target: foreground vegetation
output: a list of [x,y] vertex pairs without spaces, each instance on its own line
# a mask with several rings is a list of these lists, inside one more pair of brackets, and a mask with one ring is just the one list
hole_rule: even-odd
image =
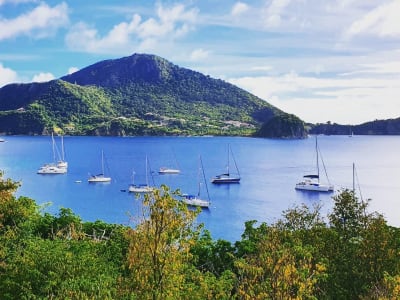
[[310,208],[304,205],[284,211],[281,220],[273,224],[247,222],[241,240],[233,244],[224,240],[213,240],[210,234],[194,222],[199,211],[190,210],[182,203],[175,200],[175,193],[164,186],[153,194],[144,197],[142,216],[134,228],[100,222],[84,222],[69,209],[62,208],[56,216],[41,212],[35,201],[26,197],[15,198],[14,194],[19,184],[0,175],[0,299],[221,299],[400,299],[400,230],[387,225],[385,219],[377,213],[367,213],[368,202],[359,201],[352,191],[344,190],[333,197],[334,207],[326,223],[322,218],[319,205]]

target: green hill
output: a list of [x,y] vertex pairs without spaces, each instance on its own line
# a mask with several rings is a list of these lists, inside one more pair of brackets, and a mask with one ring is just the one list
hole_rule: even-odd
[[[294,116],[290,116],[267,102],[225,81],[213,78],[191,70],[179,67],[158,56],[143,54],[135,54],[131,56],[118,59],[101,61],[72,74],[46,83],[14,84],[8,85],[0,89],[0,132],[6,134],[46,134],[51,131],[58,131],[65,134],[86,135],[250,135],[281,137],[283,132],[290,137],[305,137],[304,122]],[[261,128],[270,122],[277,124],[284,123],[287,128],[283,130],[268,130],[267,136]],[[277,122],[281,118],[285,121]]]
[[334,123],[330,123],[311,125],[310,133],[315,134],[338,135],[346,135],[350,134],[361,135],[400,135],[400,117],[395,119],[380,120],[376,120],[369,122],[364,123],[357,125],[342,125]]

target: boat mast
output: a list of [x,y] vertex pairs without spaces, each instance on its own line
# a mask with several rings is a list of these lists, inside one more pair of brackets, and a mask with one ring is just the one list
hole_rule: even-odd
[[173,152],[173,148],[172,147],[172,152],[174,160],[175,160],[175,164],[176,164],[178,171],[180,169],[180,165],[179,164],[176,156],[174,150]]
[[63,136],[61,136],[61,140],[62,152],[62,160],[64,163],[65,159],[65,154],[64,147]]
[[197,177],[198,183],[198,190],[197,197],[200,198],[201,190],[201,174],[200,176],[202,168],[201,161],[201,156],[199,156],[198,171]]
[[228,143],[228,149],[227,149],[228,151],[227,155],[228,153],[228,158],[227,173],[229,177],[230,174],[229,166],[230,164],[230,158],[229,160],[230,156],[230,146]]
[[353,195],[355,195],[355,165],[353,161],[353,188],[352,186],[353,191]]
[[237,174],[239,177],[240,179],[240,173],[237,165],[236,160],[233,153],[231,149],[230,148],[230,153],[232,156],[235,166]]
[[147,186],[149,185],[148,178],[148,159],[146,154],[145,169],[146,185]]
[[55,146],[55,142],[54,137],[52,132],[52,144],[53,158],[53,162],[56,162]]
[[[201,156],[200,154],[199,159],[201,168],[203,177],[203,180],[206,187],[208,201],[210,201],[210,197],[207,183],[205,174],[203,165]],[[200,193],[200,183],[199,185],[199,195]]]
[[316,157],[316,165],[317,169],[318,181],[319,179],[319,174],[320,176],[319,172],[320,174],[319,169],[319,159],[318,142],[317,135],[315,141]]
[[102,173],[104,176],[104,156],[103,149],[101,153],[102,153],[102,161],[101,159],[102,163]]

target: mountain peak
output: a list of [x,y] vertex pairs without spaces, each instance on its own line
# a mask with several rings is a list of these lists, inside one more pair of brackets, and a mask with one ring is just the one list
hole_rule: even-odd
[[93,85],[111,88],[126,84],[130,82],[138,83],[139,82],[156,83],[169,78],[171,71],[175,66],[167,60],[155,55],[149,54],[141,54],[135,53],[133,55],[117,59],[104,60],[89,66],[69,75],[62,77],[62,80],[80,85]]

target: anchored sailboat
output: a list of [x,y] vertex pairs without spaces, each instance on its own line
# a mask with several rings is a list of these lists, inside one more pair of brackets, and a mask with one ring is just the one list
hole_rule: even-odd
[[68,163],[65,159],[65,153],[64,140],[62,135],[61,137],[61,156],[58,161],[57,164],[58,167],[61,168],[68,168]]
[[[64,149],[63,152],[62,159],[61,157],[57,163],[56,160],[56,146],[53,134],[51,135],[52,141],[53,163],[47,163],[38,169],[37,174],[63,174],[67,173],[67,169],[68,165],[66,161],[64,161]],[[63,138],[62,141],[62,147],[64,147],[63,142]]]
[[[185,203],[190,206],[196,206],[204,208],[208,208],[211,204],[209,194],[207,183],[205,177],[204,169],[203,166],[201,156],[199,158],[198,187],[198,191],[197,195],[189,194],[182,194],[183,199],[181,200]],[[207,200],[201,198],[200,196],[201,192],[201,186],[203,181],[205,185],[207,193]]]
[[176,159],[175,154],[174,157],[176,164],[176,168],[172,167],[164,167],[166,166],[160,167],[158,172],[160,175],[171,174],[179,174],[180,172],[180,170],[178,162]]
[[327,180],[328,180],[328,184],[321,184],[320,181],[319,155],[318,140],[316,135],[315,140],[316,162],[316,167],[317,173],[315,174],[308,174],[303,176],[303,180],[300,182],[296,184],[295,189],[300,190],[304,190],[322,192],[330,192],[334,190],[334,186],[330,184],[327,174],[325,166],[322,159],[323,166]]
[[[232,183],[240,183],[240,175],[239,170],[237,166],[236,161],[231,150],[230,146],[228,144],[228,157],[227,172],[216,176],[211,179],[211,182],[215,184]],[[231,155],[234,162],[234,163],[236,171],[234,174],[230,173],[230,157]]]
[[134,181],[135,171],[132,172],[132,184],[130,184],[128,190],[129,192],[142,193],[149,193],[153,191],[154,189],[154,187],[150,186],[148,180],[148,158],[146,155],[146,160],[145,173],[146,183],[142,184],[135,184]]
[[101,173],[96,175],[91,175],[88,180],[89,183],[102,182],[109,182],[111,181],[111,177],[105,176],[104,165],[104,154],[102,150],[101,155]]

